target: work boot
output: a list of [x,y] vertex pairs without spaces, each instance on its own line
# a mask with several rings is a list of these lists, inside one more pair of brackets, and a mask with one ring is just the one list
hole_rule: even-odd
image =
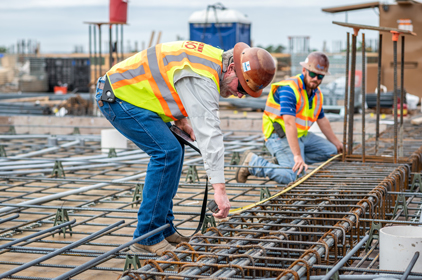
[[[238,183],[244,183],[247,181],[247,177],[251,174],[249,171],[248,167],[239,167],[236,172],[235,178]],[[253,155],[256,155],[249,150],[246,150],[242,155],[241,159],[240,160],[239,165],[246,166],[248,166],[251,160]]]
[[191,238],[182,236],[178,233],[176,232],[170,236],[166,237],[166,240],[170,243],[174,245],[174,244],[178,244],[184,242],[189,242],[190,239]]
[[143,245],[136,243],[135,243],[130,246],[130,250],[134,253],[152,253],[156,254],[160,256],[166,251],[174,251],[176,248],[169,243],[166,239],[165,239],[160,242],[156,244],[150,245]]

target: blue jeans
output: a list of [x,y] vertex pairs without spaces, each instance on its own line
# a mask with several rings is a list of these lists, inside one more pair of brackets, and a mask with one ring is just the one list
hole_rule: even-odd
[[[117,98],[114,103],[103,102],[103,106],[99,106],[100,110],[110,123],[123,135],[134,143],[151,157],[148,166],[142,196],[142,201],[138,213],[138,222],[137,227],[133,235],[134,239],[155,229],[168,223],[172,226],[163,231],[139,242],[139,244],[148,245],[152,245],[158,243],[175,232],[173,224],[173,198],[176,194],[182,170],[184,153],[184,146],[175,137],[169,129],[170,123],[165,123],[156,113],[133,105]],[[102,91],[97,85],[97,91],[96,98],[97,104],[100,99]],[[103,82],[101,77],[98,83]]]
[[[250,166],[263,166],[267,168],[249,168],[250,173],[258,177],[269,177],[270,179],[283,184],[288,184],[296,179],[296,173],[291,169],[294,165],[294,159],[293,154],[287,140],[287,137],[281,138],[275,133],[273,133],[266,142],[266,146],[272,155],[272,156],[277,158],[278,165],[269,162],[263,158],[256,155],[254,155],[249,163]],[[325,161],[330,158],[332,154],[337,154],[337,150],[334,144],[323,138],[318,136],[311,132],[308,132],[306,136],[302,136],[298,140],[302,157],[305,161],[306,164],[313,164],[313,163]],[[285,169],[276,169],[270,167],[281,167],[279,166],[286,167]]]

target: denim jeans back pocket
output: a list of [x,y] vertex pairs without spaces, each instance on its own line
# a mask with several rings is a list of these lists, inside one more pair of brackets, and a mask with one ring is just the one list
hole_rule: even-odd
[[114,120],[116,116],[112,108],[111,104],[107,102],[103,102],[103,107],[100,107],[103,114],[106,118],[108,120],[111,122],[114,121]]
[[99,108],[102,113],[106,118],[108,120],[111,122],[114,121],[114,120],[116,116],[114,112],[110,103],[103,101],[102,100],[102,105],[101,107],[99,103],[101,96],[101,94],[97,93],[96,98],[97,104]]

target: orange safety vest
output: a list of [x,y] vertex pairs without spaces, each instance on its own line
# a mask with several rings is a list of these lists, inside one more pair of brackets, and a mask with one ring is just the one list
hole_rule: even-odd
[[134,105],[157,113],[165,122],[181,119],[187,117],[187,113],[175,88],[174,83],[174,72],[187,67],[199,75],[212,79],[216,85],[219,92],[219,76],[222,72],[222,58],[223,50],[199,42],[187,41],[174,42],[159,44],[143,51],[115,65],[107,72],[107,76],[116,97]]
[[277,91],[278,87],[287,86],[292,88],[296,97],[296,125],[299,138],[307,134],[308,131],[313,124],[317,120],[322,108],[323,100],[323,96],[319,87],[318,87],[313,100],[312,108],[309,108],[309,101],[307,92],[304,90],[302,79],[298,75],[271,85],[271,90],[267,99],[266,105],[263,116],[263,132],[266,140],[270,137],[274,129],[273,124],[275,122],[279,122],[285,132],[286,131],[283,116],[280,116],[280,104],[274,100],[274,93]]

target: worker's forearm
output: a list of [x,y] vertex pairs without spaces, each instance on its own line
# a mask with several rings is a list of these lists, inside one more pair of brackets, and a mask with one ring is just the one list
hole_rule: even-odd
[[295,156],[301,155],[300,146],[299,146],[297,130],[296,125],[294,124],[285,123],[286,132],[286,136],[290,147],[293,154]]
[[212,184],[213,189],[216,190],[220,190],[225,192],[225,183],[214,183],[216,184]]

